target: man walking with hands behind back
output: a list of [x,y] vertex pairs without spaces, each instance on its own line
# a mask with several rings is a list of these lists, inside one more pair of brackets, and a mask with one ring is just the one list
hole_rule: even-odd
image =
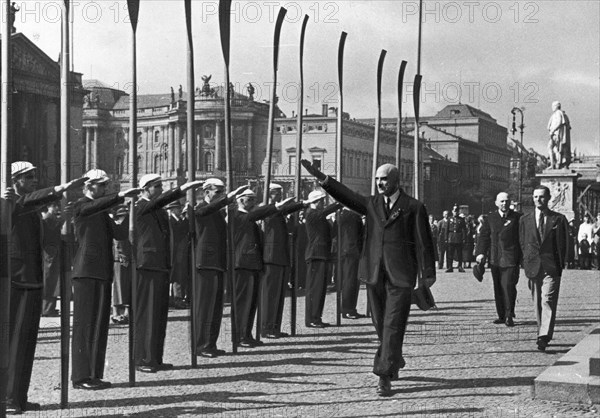
[[539,351],[544,351],[552,339],[553,335],[562,272],[566,263],[568,240],[568,224],[565,216],[549,209],[548,204],[550,200],[550,190],[544,186],[537,186],[533,192],[533,199],[536,211],[520,218],[519,233],[521,249],[523,253],[523,265],[526,276],[530,279],[530,283],[538,328],[537,346]]
[[498,210],[491,213],[483,222],[476,250],[476,260],[479,265],[485,263],[486,254],[490,253],[490,261],[498,319],[494,320],[494,324],[505,324],[509,327],[514,326],[514,309],[517,292],[516,286],[519,278],[519,265],[521,257],[521,251],[519,241],[519,222],[520,214],[510,210],[510,201],[508,193],[500,192],[495,199]]
[[358,213],[366,216],[366,238],[361,257],[359,269],[359,279],[367,284],[368,297],[371,304],[372,318],[380,343],[374,361],[373,373],[379,376],[377,392],[380,396],[391,396],[391,380],[398,380],[398,371],[406,365],[402,355],[402,346],[407,322],[410,311],[412,291],[417,283],[417,275],[423,279],[419,284],[428,287],[435,283],[435,253],[427,213],[423,204],[404,193],[399,187],[399,175],[397,167],[386,163],[376,170],[376,182],[379,194],[372,196],[364,196],[354,192],[345,186],[321,172],[306,160],[300,161],[306,170],[319,180],[323,188],[338,201]]

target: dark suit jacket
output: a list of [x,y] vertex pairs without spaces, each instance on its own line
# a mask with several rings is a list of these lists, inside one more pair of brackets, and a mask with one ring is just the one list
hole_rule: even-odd
[[316,260],[329,260],[331,256],[332,238],[332,226],[326,218],[330,214],[341,208],[340,204],[332,204],[320,210],[309,208],[305,211],[305,222],[307,238],[307,243],[305,251],[305,261]]
[[277,212],[275,205],[265,205],[254,209],[248,213],[237,210],[233,213],[234,229],[234,243],[235,247],[234,264],[236,269],[242,269],[258,271],[262,270],[263,264],[261,233],[256,221],[263,219]]
[[137,249],[136,256],[137,269],[151,270],[156,271],[167,271],[171,268],[170,232],[167,212],[162,207],[184,196],[184,194],[178,187],[163,193],[154,200],[139,199],[136,204],[136,209],[135,213],[136,217],[136,245]]
[[74,206],[74,215],[75,235],[78,245],[74,259],[73,272],[73,278],[84,277],[112,281],[113,275],[113,239],[124,240],[128,238],[129,221],[127,216],[122,224],[118,225],[110,218],[107,210],[125,200],[116,195],[106,196],[96,199],[85,197],[78,200]]
[[349,189],[332,178],[328,177],[322,184],[323,188],[338,201],[358,213],[366,215],[366,236],[359,267],[359,279],[368,284],[375,285],[380,279],[380,273],[383,266],[390,281],[394,286],[414,289],[419,272],[423,278],[435,278],[435,255],[430,227],[426,210],[422,203],[402,192],[392,208],[390,216],[386,218],[384,196],[380,194],[373,196],[363,196]]
[[11,274],[12,286],[22,288],[41,289],[43,285],[43,266],[42,255],[41,218],[39,211],[40,206],[60,199],[63,194],[56,194],[53,187],[35,191],[20,197],[15,201],[12,214],[11,245],[9,252],[11,261]]
[[275,214],[264,219],[264,229],[263,262],[267,264],[271,264],[283,266],[289,266],[289,262],[288,227],[286,222],[285,215],[298,211],[304,207],[303,203],[299,202],[294,204],[286,205],[282,210]]
[[[361,216],[349,210],[342,210],[339,217],[339,221],[341,232],[340,240],[338,238],[338,246],[342,257],[354,257],[358,258],[361,254],[363,242],[363,228],[364,228]],[[334,226],[334,231],[337,227],[337,222]]]
[[446,226],[447,232],[447,240],[448,244],[460,244],[464,243],[467,234],[467,230],[466,223],[464,219],[458,216],[449,216]]
[[544,234],[540,238],[536,225],[535,212],[525,215],[520,218],[519,234],[521,248],[523,256],[523,266],[527,277],[533,279],[542,277],[546,274],[553,277],[560,277],[565,266],[567,254],[568,238],[568,223],[564,215],[548,210],[546,216]]
[[228,198],[223,198],[209,203],[202,201],[195,209],[196,231],[196,268],[203,269],[217,270],[223,272],[227,270],[227,226],[224,212],[220,210],[228,205]]
[[476,255],[482,254],[487,255],[489,250],[489,264],[504,268],[518,266],[521,261],[521,250],[519,240],[519,220],[521,216],[519,213],[510,210],[505,221],[500,215],[498,211],[494,211],[488,215],[481,228],[477,242]]

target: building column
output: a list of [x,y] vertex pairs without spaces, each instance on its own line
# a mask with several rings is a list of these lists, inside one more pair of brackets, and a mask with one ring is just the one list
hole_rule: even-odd
[[253,165],[253,143],[252,139],[253,135],[253,126],[252,121],[249,121],[247,127],[247,170],[248,172],[254,168]]
[[91,169],[91,133],[90,128],[85,128],[84,130],[85,142],[85,171],[87,171]]
[[124,134],[126,142],[125,157],[123,162],[124,166],[124,174],[128,175],[130,171],[131,164],[130,157],[130,143],[131,145],[130,129],[128,128],[124,128]]
[[151,131],[152,131],[151,127],[146,127],[145,130],[145,161],[144,174],[149,173],[151,173],[152,169],[152,165],[153,161],[151,161],[152,159],[151,148]]
[[174,154],[175,152],[174,161],[174,170],[183,169],[182,162],[182,142],[180,124],[176,122],[174,125]]
[[196,163],[197,171],[206,171],[206,167],[204,167],[204,157],[203,144],[204,140],[203,135],[203,124],[198,121],[195,126],[195,131],[197,140],[196,147],[197,153]]
[[221,154],[223,138],[222,137],[221,123],[218,119],[215,123],[215,150],[214,159],[213,163],[214,171],[221,170]]
[[174,124],[169,124],[168,127],[168,170],[169,175],[173,176],[175,169],[175,161],[174,157],[175,153],[175,139]]
[[93,136],[93,159],[92,157],[93,163],[93,167],[95,168],[99,168],[98,163],[98,128],[92,128]]

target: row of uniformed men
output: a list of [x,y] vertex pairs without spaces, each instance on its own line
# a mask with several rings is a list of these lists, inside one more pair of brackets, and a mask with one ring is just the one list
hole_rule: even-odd
[[[36,166],[20,160],[11,165],[12,187],[7,189],[2,198],[13,201],[10,256],[11,260],[10,356],[7,399],[8,411],[18,413],[39,406],[26,401],[31,376],[42,304],[43,279],[39,207],[61,199],[63,193],[83,186],[83,197],[74,203],[72,211],[77,245],[72,265],[73,291],[72,381],[74,388],[92,390],[108,388],[112,383],[103,380],[111,301],[111,284],[113,277],[113,240],[127,240],[128,218],[118,225],[108,214],[108,210],[122,203],[125,198],[140,195],[136,205],[137,271],[137,304],[133,313],[136,325],[135,358],[137,371],[152,373],[172,368],[172,364],[163,362],[169,295],[169,271],[171,267],[170,232],[165,206],[184,197],[187,190],[203,186],[204,200],[195,207],[196,235],[195,309],[197,350],[200,355],[214,357],[224,352],[216,346],[223,312],[224,274],[226,270],[226,221],[223,209],[237,199],[237,209],[233,213],[235,252],[234,260],[235,272],[234,276],[237,344],[243,347],[253,347],[259,344],[252,336],[252,326],[257,307],[259,274],[264,274],[261,289],[262,335],[268,338],[281,338],[281,322],[289,255],[285,216],[306,207],[306,227],[308,238],[306,257],[308,263],[305,323],[310,327],[326,327],[321,320],[326,288],[326,264],[332,244],[326,217],[340,205],[324,206],[325,192],[312,191],[307,200],[295,203],[290,199],[282,200],[282,187],[275,184],[270,185],[270,201],[265,206],[256,206],[256,195],[245,185],[225,195],[225,184],[219,179],[189,182],[163,193],[160,175],[149,174],[140,178],[140,186],[106,196],[106,187],[110,179],[103,170],[91,170],[83,177],[58,186],[37,190]],[[261,238],[257,220],[264,220],[264,233]]]

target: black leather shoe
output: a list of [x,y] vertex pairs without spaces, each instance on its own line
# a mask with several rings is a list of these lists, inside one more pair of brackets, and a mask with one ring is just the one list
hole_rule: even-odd
[[459,267],[458,270],[459,272],[463,273],[466,271],[461,267]]
[[507,317],[509,318],[506,318],[505,325],[508,327],[514,327],[515,325],[513,319],[511,317]]
[[205,350],[201,351],[197,354],[203,357],[210,358],[214,358],[218,357],[218,353],[217,355],[216,350]]
[[543,337],[539,337],[537,340],[537,346],[538,350],[544,352],[546,349],[548,345],[548,341],[544,338]]
[[273,333],[267,333],[262,335],[263,338],[272,339],[277,339],[280,337],[277,334]]
[[163,363],[158,365],[157,370],[160,371],[172,370],[174,366],[172,365],[174,364],[167,363]]
[[494,320],[493,323],[496,324],[503,324],[505,323],[505,319],[497,318],[499,319]]
[[448,273],[452,273],[453,271],[453,269],[451,268],[448,269],[444,272]]
[[248,340],[256,346],[261,346],[265,343],[259,340],[254,339],[253,337],[249,337]]
[[321,322],[312,322],[306,325],[306,326],[310,328],[325,328],[326,326]]
[[157,368],[152,366],[143,365],[141,366],[137,366],[136,369],[137,371],[145,373],[155,373],[158,371]]
[[391,391],[391,379],[388,377],[380,377],[379,380],[378,386],[376,391],[378,395],[383,397],[387,397],[391,396],[392,392]]
[[103,386],[99,381],[93,380],[86,380],[78,382],[73,382],[73,389],[94,390],[98,390],[103,389],[107,386]]
[[29,411],[38,410],[42,407],[41,406],[39,403],[31,402],[27,402],[25,407],[24,410],[25,411]]
[[343,314],[343,317],[347,319],[359,319],[364,317],[364,315],[357,313],[347,313]]
[[290,337],[290,334],[285,332],[280,332],[276,334],[278,338],[285,338]]

